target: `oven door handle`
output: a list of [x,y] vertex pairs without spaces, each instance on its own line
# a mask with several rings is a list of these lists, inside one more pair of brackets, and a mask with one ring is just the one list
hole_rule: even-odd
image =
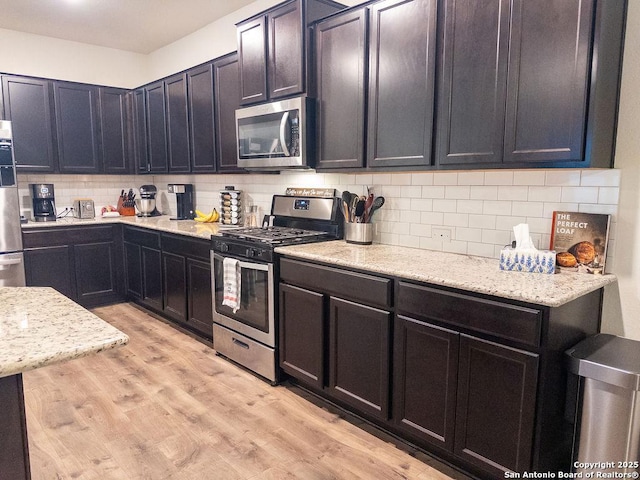
[[[239,260],[238,262],[240,267],[246,269],[264,271],[269,271],[269,264],[255,263]],[[214,256],[222,261],[224,260],[225,256],[215,253]]]

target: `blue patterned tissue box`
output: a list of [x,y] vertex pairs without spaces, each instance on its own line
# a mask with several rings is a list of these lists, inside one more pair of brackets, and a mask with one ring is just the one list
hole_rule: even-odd
[[540,273],[551,274],[555,273],[556,256],[556,252],[552,250],[518,250],[509,248],[501,249],[500,258],[500,269],[507,271],[514,271],[534,273]]

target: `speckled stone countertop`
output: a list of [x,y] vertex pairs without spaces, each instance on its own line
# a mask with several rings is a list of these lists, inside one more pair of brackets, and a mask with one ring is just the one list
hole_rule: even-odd
[[557,307],[606,285],[616,282],[615,275],[596,275],[573,273],[564,271],[553,275],[500,271],[498,259],[494,259],[419,249],[375,244],[364,246],[349,244],[343,241],[333,241],[275,248],[277,253],[293,257],[361,270],[474,292],[546,306]]
[[21,225],[23,229],[46,227],[79,226],[86,225],[99,225],[113,223],[121,223],[127,225],[137,226],[165,232],[190,236],[209,240],[212,235],[218,235],[221,230],[237,228],[233,226],[224,226],[218,223],[200,223],[193,220],[170,220],[170,216],[166,215],[154,217],[148,217],[126,216],[89,219],[78,219],[71,217],[60,218],[53,222],[29,222]]
[[128,336],[50,287],[0,287],[0,378],[43,367],[47,365],[81,357],[126,344],[129,340]]

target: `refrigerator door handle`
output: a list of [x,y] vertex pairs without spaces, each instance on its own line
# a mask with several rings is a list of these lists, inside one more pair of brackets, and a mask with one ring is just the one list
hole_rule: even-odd
[[13,258],[15,259],[4,260],[0,259],[0,269],[4,269],[4,267],[21,264],[23,259],[19,258]]

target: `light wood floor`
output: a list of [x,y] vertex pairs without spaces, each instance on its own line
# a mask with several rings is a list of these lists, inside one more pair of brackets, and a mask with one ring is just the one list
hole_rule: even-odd
[[421,454],[400,449],[381,436],[369,433],[337,414],[304,399],[297,388],[283,386],[273,387],[214,354],[212,349],[129,304],[121,304],[95,309],[95,313],[130,336],[130,344],[118,349],[25,373],[24,380],[28,435],[33,479],[302,479],[443,479],[464,477]]

